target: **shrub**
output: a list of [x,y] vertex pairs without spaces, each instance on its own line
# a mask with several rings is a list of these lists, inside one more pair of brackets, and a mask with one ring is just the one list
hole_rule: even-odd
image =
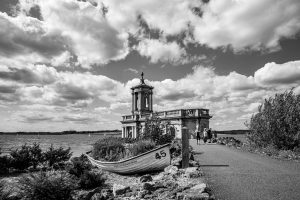
[[58,147],[60,148],[55,149],[52,144],[51,145],[48,150],[44,153],[44,158],[46,162],[47,162],[49,167],[51,167],[56,163],[64,162],[65,161],[69,160],[72,155],[72,152],[70,152],[71,148],[64,149],[63,147]]
[[106,137],[108,138],[104,138],[97,141],[93,146],[92,156],[96,159],[108,161],[117,161],[125,157],[125,149],[123,143],[124,145],[124,139],[120,138],[112,137]]
[[292,150],[299,147],[300,143],[300,95],[295,95],[292,89],[281,94],[276,94],[275,97],[270,97],[269,99],[265,99],[264,103],[258,107],[258,113],[252,116],[252,117],[248,125],[250,132],[248,136],[250,143],[259,147],[266,147],[271,145],[278,149],[288,150]]
[[11,163],[13,168],[20,170],[24,170],[30,167],[32,163],[31,164],[31,159],[30,146],[29,146],[26,144],[25,144],[21,146],[21,149],[17,149],[12,151],[10,154],[11,158],[12,156],[12,161]]
[[36,169],[38,165],[39,164],[43,162],[43,154],[39,144],[35,143],[33,145],[29,147],[30,154],[30,158],[31,164],[32,165],[34,169]]
[[39,164],[43,162],[43,156],[42,151],[39,145],[40,144],[34,143],[32,146],[25,144],[21,146],[21,149],[19,149],[13,150],[10,154],[11,158],[11,164],[13,168],[20,170],[24,170],[30,167],[32,165],[35,170]]
[[182,145],[180,141],[179,140],[175,140],[173,141],[172,142],[170,148],[171,159],[172,158],[173,158],[181,156],[182,150]]
[[[145,127],[144,131],[140,136],[140,138],[145,139],[150,139],[154,141],[155,141],[156,145],[160,145],[168,143],[171,143],[172,141],[175,137],[176,132],[174,126],[169,123],[171,122],[168,121],[164,123],[162,123],[161,119],[155,115],[145,121]],[[162,134],[164,133],[164,128],[165,128],[167,133],[166,134]]]
[[0,200],[13,200],[12,193],[11,189],[9,189],[5,188],[5,183],[4,181],[0,181]]
[[131,157],[136,156],[140,154],[144,153],[155,148],[156,145],[152,140],[148,139],[149,140],[143,139],[145,140],[140,140],[134,143],[127,146],[126,158],[127,157]]
[[71,166],[68,170],[70,174],[71,174],[79,178],[80,176],[84,174],[85,171],[90,171],[92,169],[92,165],[91,164],[87,158],[86,156],[82,155],[79,157],[73,157],[71,160],[72,165]]
[[92,171],[85,170],[81,176],[80,175],[79,184],[80,188],[87,189],[91,189],[102,186],[104,185],[106,178],[104,178],[103,173],[98,171],[90,170]]
[[58,200],[56,199],[63,200],[69,200],[73,199],[72,196],[74,190],[77,186],[76,180],[69,174],[67,172],[59,171],[51,171],[47,172],[40,172],[35,174],[31,174],[24,176],[20,178],[18,188],[19,186],[20,194],[24,200]]
[[11,166],[12,160],[9,156],[1,156],[0,159],[0,174],[5,174],[9,173],[9,170]]

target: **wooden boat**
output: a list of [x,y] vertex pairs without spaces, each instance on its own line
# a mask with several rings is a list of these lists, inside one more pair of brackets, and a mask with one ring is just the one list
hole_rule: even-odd
[[93,159],[90,155],[86,154],[88,158],[92,164],[93,165],[104,170],[121,174],[134,174],[148,172],[156,171],[164,169],[166,166],[170,165],[171,161],[170,152],[170,144],[166,144],[161,146],[157,148],[136,156],[128,159],[115,162],[105,162]]

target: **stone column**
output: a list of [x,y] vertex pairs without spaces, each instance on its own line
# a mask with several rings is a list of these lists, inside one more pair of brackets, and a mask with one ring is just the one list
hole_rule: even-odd
[[125,135],[124,128],[125,127],[122,127],[122,137],[123,139]]
[[151,91],[150,96],[150,110],[153,111],[153,99],[152,95],[153,93]]
[[188,168],[189,166],[189,142],[188,129],[186,127],[182,127],[182,168]]
[[133,92],[132,93],[132,115],[134,112],[135,108],[134,105],[135,107],[134,101],[135,103],[135,96]]

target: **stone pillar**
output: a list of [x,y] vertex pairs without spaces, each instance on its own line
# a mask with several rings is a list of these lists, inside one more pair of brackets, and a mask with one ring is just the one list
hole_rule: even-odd
[[132,129],[132,138],[135,138],[135,133],[136,135],[135,128],[133,125],[131,129]]
[[189,166],[189,142],[188,129],[186,127],[182,127],[182,168],[188,168]]
[[153,111],[153,99],[152,95],[153,93],[151,91],[149,100],[150,102],[150,110]]
[[122,137],[123,139],[125,135],[124,128],[125,127],[122,127]]
[[132,115],[134,113],[135,109],[135,103],[134,105],[135,100],[135,96],[133,92],[132,93]]

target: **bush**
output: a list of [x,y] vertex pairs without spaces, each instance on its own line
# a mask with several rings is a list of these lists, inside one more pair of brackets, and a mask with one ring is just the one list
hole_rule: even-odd
[[117,161],[125,157],[124,139],[120,138],[112,137],[108,137],[98,140],[93,146],[93,148],[92,155],[95,159],[109,161]]
[[9,169],[10,169],[12,163],[12,159],[8,156],[1,156],[0,159],[0,174],[5,174],[9,173]]
[[134,143],[127,146],[127,150],[126,157],[133,157],[151,150],[155,148],[156,145],[152,140],[148,139],[149,140],[143,139],[145,140],[140,140]]
[[21,149],[18,149],[14,150],[10,153],[11,159],[11,166],[16,169],[20,170],[24,170],[32,166],[35,170],[39,164],[43,162],[43,154],[39,144],[35,143],[32,146],[25,144],[21,146]]
[[22,177],[19,181],[19,186],[20,194],[23,198],[21,199],[28,200],[73,200],[72,195],[74,191],[78,186],[76,181],[71,175],[66,172],[60,171],[50,171],[48,172],[41,172],[34,174],[30,174]]
[[180,141],[176,140],[175,140],[173,141],[172,142],[170,148],[170,150],[171,158],[175,158],[181,156],[182,150],[182,145]]
[[102,172],[91,170],[92,171],[85,170],[81,176],[80,175],[79,184],[80,188],[87,189],[91,189],[105,185],[104,184],[106,179],[104,177]]
[[52,144],[51,145],[48,150],[44,153],[44,158],[46,162],[47,162],[49,167],[52,167],[54,164],[63,162],[69,160],[72,155],[72,152],[70,152],[71,148],[64,149],[63,147],[58,147],[60,148],[55,149]]
[[5,183],[4,181],[0,181],[0,200],[12,200],[13,198],[11,197],[12,191],[10,189],[6,189],[5,187]]
[[68,169],[69,173],[79,178],[80,176],[84,174],[85,171],[90,171],[92,169],[92,165],[91,164],[87,158],[86,156],[82,155],[79,157],[73,157],[71,160],[72,166]]
[[30,146],[29,146],[26,144],[25,144],[21,146],[21,149],[17,149],[12,151],[10,154],[10,155],[12,159],[11,163],[13,168],[17,169],[18,170],[24,170],[30,167],[32,164],[31,160],[32,160],[31,154],[30,151]]
[[[155,115],[145,121],[145,127],[144,131],[140,136],[141,139],[150,139],[156,143],[156,145],[161,145],[169,143],[173,142],[172,141],[175,137],[176,131],[173,125],[171,125],[169,121],[162,123],[161,119],[158,117],[156,117]],[[165,128],[167,133],[166,134],[162,134],[164,133],[164,128]]]
[[258,107],[258,113],[252,116],[249,124],[246,125],[249,127],[250,132],[248,136],[250,143],[259,147],[266,147],[271,145],[278,149],[288,150],[292,150],[299,147],[300,143],[300,95],[295,95],[292,90],[281,94],[276,94],[275,97],[270,97],[269,99],[265,99],[264,103]]
[[39,164],[43,162],[43,154],[39,144],[35,143],[33,145],[29,147],[30,154],[30,158],[31,164],[32,165],[34,169],[36,169],[38,165]]

